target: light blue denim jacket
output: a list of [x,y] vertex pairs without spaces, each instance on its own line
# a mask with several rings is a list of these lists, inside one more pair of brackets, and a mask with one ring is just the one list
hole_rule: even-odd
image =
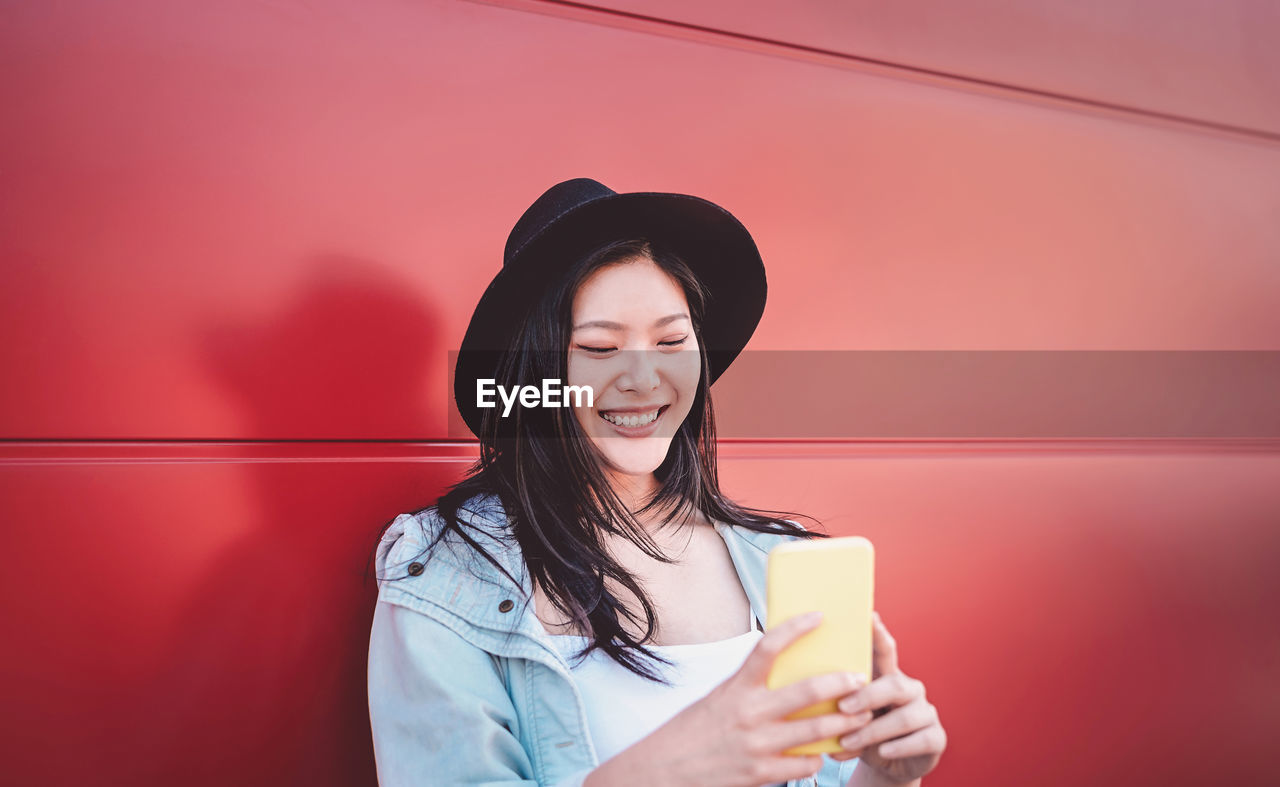
[[[371,630],[368,670],[368,698],[378,781],[384,787],[407,785],[479,785],[579,787],[588,773],[599,764],[589,731],[583,702],[567,662],[549,639],[530,602],[532,584],[515,539],[496,540],[510,533],[508,520],[496,495],[471,498],[459,516],[490,531],[466,530],[521,582],[519,589],[451,532],[429,555],[421,554],[442,523],[434,509],[417,515],[400,514],[383,536],[376,557],[379,592]],[[796,537],[761,533],[717,523],[756,617],[766,622],[765,575],[767,551],[774,545]],[[844,787],[859,760],[837,762],[825,756],[816,787]],[[816,784],[814,778],[789,781],[788,787]]]

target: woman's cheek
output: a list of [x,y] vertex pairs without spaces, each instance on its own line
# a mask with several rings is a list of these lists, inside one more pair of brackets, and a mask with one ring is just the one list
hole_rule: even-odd
[[682,398],[691,401],[696,394],[701,375],[701,358],[697,350],[678,353],[680,357],[679,378],[679,392]]
[[566,370],[566,380],[562,381],[565,387],[574,386],[591,386],[593,393],[593,399],[599,397],[600,391],[599,389],[585,372],[584,368],[579,364],[575,362],[575,358],[571,354]]

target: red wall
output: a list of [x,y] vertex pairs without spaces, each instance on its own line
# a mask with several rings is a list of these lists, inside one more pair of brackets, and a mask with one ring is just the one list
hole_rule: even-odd
[[[448,364],[517,216],[546,186],[589,175],[616,189],[697,193],[730,208],[753,232],[769,269],[770,302],[751,350],[1276,350],[1280,315],[1280,15],[1266,2],[917,3],[621,3],[467,2],[160,3],[129,2],[10,3],[1,13],[0,236],[0,527],[4,697],[0,766],[13,783],[374,784],[363,673],[374,588],[362,578],[377,530],[397,513],[422,507],[463,471],[475,447],[449,431]],[[1164,440],[1103,433],[1095,439],[732,438],[722,445],[723,485],[745,504],[814,514],[834,533],[867,535],[878,545],[878,606],[900,645],[903,670],[924,680],[951,737],[931,785],[1191,785],[1269,781],[1271,733],[1280,721],[1280,639],[1271,620],[1280,597],[1280,434],[1260,427],[1256,434]]]

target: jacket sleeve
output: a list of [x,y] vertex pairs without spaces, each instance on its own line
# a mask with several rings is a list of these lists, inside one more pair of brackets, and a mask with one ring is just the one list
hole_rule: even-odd
[[[383,787],[408,787],[412,785],[486,785],[490,787],[538,787],[529,757],[513,732],[517,714],[490,654],[464,640],[449,627],[426,614],[382,598],[377,602],[371,630],[368,669],[369,709],[378,782]],[[589,771],[584,771],[555,787],[578,787]]]
[[832,760],[829,756],[823,755],[823,765],[816,777],[816,787],[846,787],[860,759],[856,758],[843,762]]

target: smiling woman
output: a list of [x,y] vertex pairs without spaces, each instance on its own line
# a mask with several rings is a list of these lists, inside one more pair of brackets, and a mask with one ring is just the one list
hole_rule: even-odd
[[[481,446],[478,463],[432,506],[395,518],[377,546],[379,595],[369,644],[369,708],[380,783],[507,784],[606,787],[617,784],[754,786],[814,778],[819,786],[910,782],[933,767],[945,739],[921,686],[902,677],[885,631],[877,676],[829,673],[770,690],[766,680],[775,657],[817,622],[794,617],[763,633],[765,554],[777,543],[824,536],[774,512],[740,506],[719,490],[711,386],[744,347],[764,312],[765,269],[749,233],[728,211],[695,196],[649,192],[618,194],[592,179],[576,179],[553,186],[524,213],[508,239],[504,263],[475,308],[455,368],[455,401]],[[595,396],[567,407],[482,407],[473,395],[481,382],[531,398],[560,379]],[[835,755],[784,756],[791,747],[859,731],[858,746]],[[789,716],[821,699],[857,700],[849,710],[796,720]],[[901,741],[896,761],[871,754],[871,747],[892,737]]]
[[595,445],[615,483],[623,476],[641,475],[660,465],[679,425],[683,423],[696,401],[702,366],[698,343],[679,275],[692,285],[696,283],[685,265],[667,257],[663,262],[676,273],[670,274],[655,262],[652,245],[642,242],[623,242],[607,248],[607,259],[622,254],[630,255],[596,268],[578,287],[572,306],[573,329],[568,364],[569,384],[587,386],[600,393],[594,408],[576,408],[575,413],[584,432]]

